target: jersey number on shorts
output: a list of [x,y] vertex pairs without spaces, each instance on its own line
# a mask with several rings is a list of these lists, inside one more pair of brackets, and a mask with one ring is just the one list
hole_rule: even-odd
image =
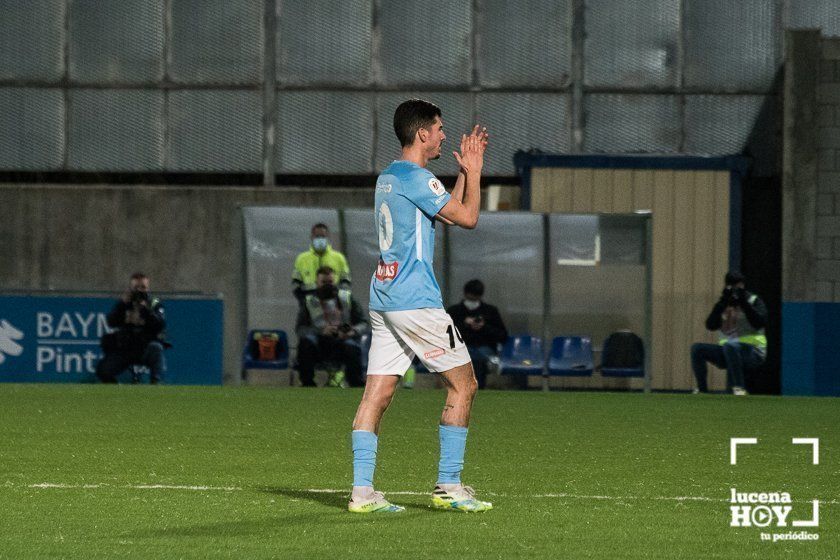
[[446,331],[449,337],[450,343],[450,348],[453,349],[455,348],[455,336],[457,336],[458,341],[463,344],[464,340],[458,330],[454,325],[450,324]]

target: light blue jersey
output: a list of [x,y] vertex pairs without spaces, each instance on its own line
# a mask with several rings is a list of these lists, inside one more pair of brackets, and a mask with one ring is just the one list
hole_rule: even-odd
[[434,275],[433,264],[435,228],[435,216],[451,198],[439,180],[428,170],[408,161],[393,161],[378,177],[375,196],[375,211],[380,253],[380,257],[376,271],[371,280],[369,309],[377,311],[397,311],[427,308],[443,308],[441,292]]

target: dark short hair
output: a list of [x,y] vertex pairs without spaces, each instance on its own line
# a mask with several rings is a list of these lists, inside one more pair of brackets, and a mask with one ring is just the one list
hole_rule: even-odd
[[413,143],[417,131],[421,128],[428,128],[434,124],[436,117],[441,117],[442,114],[440,108],[430,102],[418,99],[409,99],[398,106],[394,114],[394,130],[400,142],[401,146],[405,147]]
[[329,233],[329,229],[327,225],[323,223],[318,223],[314,225],[313,225],[311,229],[311,231],[313,231],[317,229],[324,229],[328,231]]
[[142,272],[138,271],[136,272],[135,272],[131,275],[130,280],[140,279],[144,279],[148,278],[148,276]]
[[743,274],[739,272],[735,271],[731,271],[726,274],[725,279],[725,285],[734,285],[745,282],[745,278]]
[[479,297],[479,298],[483,296],[485,287],[481,281],[477,279],[473,279],[464,284],[464,293],[472,295]]
[[324,265],[326,266],[321,266],[317,271],[317,275],[331,275],[335,273],[334,269],[332,267],[328,266]]

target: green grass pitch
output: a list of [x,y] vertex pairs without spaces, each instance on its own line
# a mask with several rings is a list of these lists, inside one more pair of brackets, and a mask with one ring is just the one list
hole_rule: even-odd
[[[840,399],[824,399],[563,392],[483,392],[478,395],[468,442],[464,480],[496,507],[483,515],[430,510],[427,495],[435,481],[438,454],[437,423],[444,396],[440,391],[399,391],[382,425],[376,485],[408,510],[397,516],[354,515],[345,511],[351,477],[350,424],[361,393],[357,390],[196,388],[124,386],[2,385],[0,391],[0,558],[479,558],[734,558],[840,558]],[[818,542],[763,542],[760,533],[783,533],[793,529],[730,528],[729,498],[732,487],[744,492],[787,491],[794,500],[792,517],[810,518],[811,500],[820,499],[820,526],[807,531],[820,534]],[[729,437],[758,437],[759,445],[740,448],[738,466],[729,465]],[[811,447],[791,445],[791,437],[820,437],[820,465],[811,465]]]

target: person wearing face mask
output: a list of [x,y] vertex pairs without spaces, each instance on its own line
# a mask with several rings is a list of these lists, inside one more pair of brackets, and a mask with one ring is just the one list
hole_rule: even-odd
[[329,231],[327,225],[319,223],[313,226],[311,232],[311,245],[309,249],[296,257],[292,278],[293,292],[298,300],[302,301],[305,295],[314,291],[316,287],[317,271],[324,266],[329,267],[335,272],[339,288],[350,290],[351,279],[349,267],[345,256],[332,248],[329,242]]
[[485,388],[490,356],[497,355],[497,345],[503,343],[507,337],[507,331],[497,307],[488,304],[482,301],[484,286],[480,280],[474,279],[466,283],[464,287],[464,299],[459,303],[446,309],[462,336],[472,359],[479,388]]
[[[334,269],[324,265],[318,269],[316,275],[316,289],[302,297],[296,325],[296,332],[299,338],[297,353],[297,367],[303,387],[315,387],[314,372],[318,363],[338,367],[344,366],[344,377],[350,386],[363,386],[361,337],[369,328],[365,313],[348,290],[336,286]],[[330,384],[337,385],[340,381]]]

